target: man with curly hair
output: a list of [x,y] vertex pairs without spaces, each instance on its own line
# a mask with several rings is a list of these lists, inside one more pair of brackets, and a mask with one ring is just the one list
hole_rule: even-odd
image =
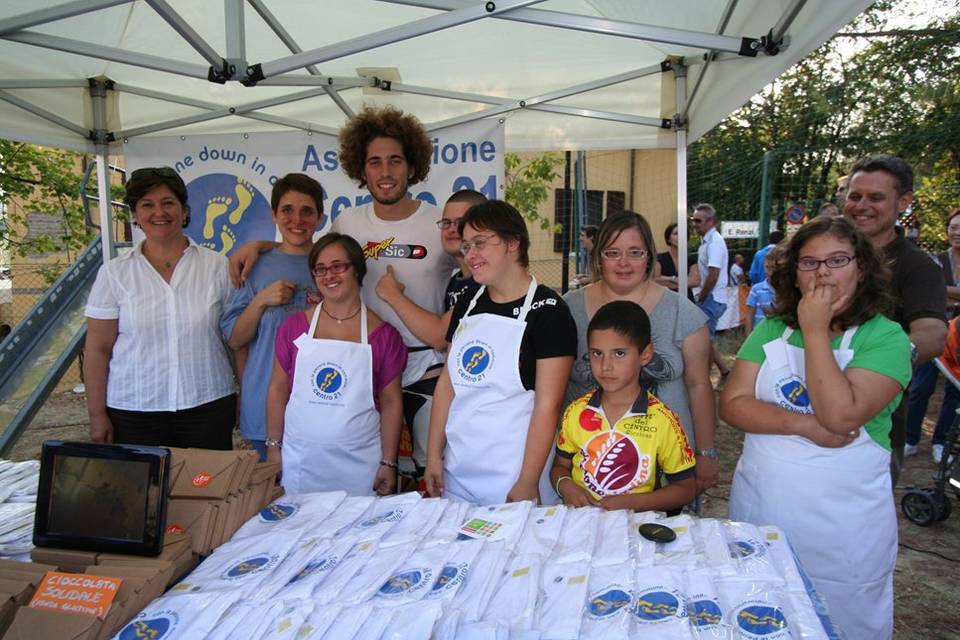
[[[430,203],[411,198],[407,188],[426,179],[431,165],[432,145],[429,135],[417,118],[394,107],[365,107],[341,129],[339,156],[342,168],[349,177],[368,189],[372,200],[364,205],[343,211],[333,222],[333,230],[354,237],[364,248],[370,282],[376,283],[386,276],[399,282],[406,297],[420,307],[436,315],[444,314],[444,291],[458,263],[445,252],[436,226],[441,217],[440,209]],[[426,445],[433,388],[443,363],[443,355],[415,335],[392,308],[377,295],[375,286],[366,286],[362,293],[366,305],[400,331],[409,350],[408,363],[403,375],[405,421],[412,429],[415,464],[422,468],[426,461]]]

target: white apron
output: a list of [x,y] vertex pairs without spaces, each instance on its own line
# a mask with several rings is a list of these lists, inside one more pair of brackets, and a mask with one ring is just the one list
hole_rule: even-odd
[[[448,415],[444,459],[444,497],[485,505],[503,503],[519,477],[534,405],[534,391],[523,388],[518,365],[522,338],[537,286],[537,280],[533,277],[518,317],[512,318],[486,313],[469,316],[486,287],[478,289],[461,320],[448,352],[447,368],[455,393]],[[558,501],[548,478],[553,455],[552,448],[539,483],[540,500],[545,504],[554,504]]]
[[298,337],[294,342],[298,349],[291,393],[286,407],[282,451],[282,483],[287,493],[298,493],[342,490],[355,495],[372,495],[375,476],[381,457],[380,418],[373,401],[372,350],[367,339],[367,308],[361,303],[360,343],[331,339],[313,339],[322,305],[316,307],[307,333]]
[[[897,551],[897,518],[890,485],[889,452],[879,445],[861,427],[857,440],[842,448],[822,448],[801,437],[746,433],[742,455],[737,465],[730,496],[729,518],[761,525],[775,525],[783,529],[816,588],[826,602],[831,618],[850,639],[879,640],[893,637],[893,572]],[[766,358],[759,371],[755,391],[759,400],[801,413],[813,414],[805,383],[804,351],[786,343],[792,331],[789,327],[780,338],[764,345]],[[845,331],[839,348],[832,353],[841,369],[845,369],[854,356],[850,346],[856,327]]]

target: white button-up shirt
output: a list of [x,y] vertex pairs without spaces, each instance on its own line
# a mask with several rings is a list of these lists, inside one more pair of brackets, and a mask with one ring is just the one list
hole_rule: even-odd
[[118,334],[109,364],[106,405],[116,409],[142,411],[174,411],[192,408],[234,393],[235,383],[227,352],[219,331],[218,320],[231,289],[226,257],[198,245],[191,240],[168,284],[142,254],[142,242],[127,253],[101,267],[87,301],[86,316],[93,319],[118,320]]

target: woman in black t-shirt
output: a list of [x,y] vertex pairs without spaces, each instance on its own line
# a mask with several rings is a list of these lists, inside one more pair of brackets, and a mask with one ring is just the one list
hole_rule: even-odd
[[499,200],[475,205],[460,222],[463,254],[480,288],[461,297],[454,308],[447,337],[451,344],[446,366],[438,380],[432,409],[425,478],[427,490],[432,496],[443,495],[480,504],[539,499],[545,503],[557,503],[557,496],[549,484],[547,460],[552,450],[561,403],[577,347],[576,326],[564,302],[551,289],[538,285],[528,271],[529,238],[523,218],[512,206]]

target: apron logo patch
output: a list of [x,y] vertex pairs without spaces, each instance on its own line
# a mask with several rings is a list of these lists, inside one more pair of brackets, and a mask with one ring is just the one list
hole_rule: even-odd
[[277,563],[277,556],[271,556],[263,554],[251,557],[236,563],[221,575],[221,579],[227,580],[238,579],[251,575],[270,568]]
[[415,569],[399,572],[390,578],[383,584],[379,590],[379,595],[387,597],[392,596],[401,595],[417,589],[432,579],[432,571],[428,568]]
[[722,620],[722,611],[716,601],[712,600],[696,600],[691,606],[690,620],[695,627],[705,627],[719,625]]
[[776,384],[776,395],[779,405],[783,408],[794,412],[808,414],[812,413],[812,409],[808,393],[803,380],[797,376],[792,375],[779,380]]
[[339,399],[342,395],[347,383],[347,379],[345,373],[341,367],[335,363],[329,362],[324,362],[317,366],[314,370],[312,378],[313,382],[313,393],[320,399],[329,401]]
[[771,638],[784,636],[787,629],[787,621],[780,607],[775,607],[764,604],[748,604],[738,609],[736,613],[736,623],[743,636],[749,638]]
[[161,640],[166,637],[176,629],[178,622],[178,615],[172,611],[165,611],[148,619],[144,618],[133,620],[122,629],[117,636],[121,640],[139,640],[145,638],[153,640]]
[[458,371],[460,377],[468,382],[475,383],[483,380],[494,362],[494,354],[491,346],[483,341],[474,340],[461,347],[457,355]]
[[259,517],[262,522],[275,522],[287,519],[295,514],[299,509],[299,505],[280,503],[274,503],[262,509],[259,513]]
[[610,587],[590,596],[588,610],[588,615],[594,619],[604,619],[614,615],[629,606],[632,600],[632,596],[629,591],[618,587]]
[[632,612],[640,622],[658,622],[675,617],[685,617],[686,613],[679,595],[662,587],[655,587],[638,595]]
[[611,431],[596,435],[587,442],[581,450],[582,458],[580,465],[583,472],[583,479],[588,488],[598,495],[615,495],[627,493],[633,488],[643,485],[650,477],[652,460],[650,456],[641,454],[633,440],[627,434]]

